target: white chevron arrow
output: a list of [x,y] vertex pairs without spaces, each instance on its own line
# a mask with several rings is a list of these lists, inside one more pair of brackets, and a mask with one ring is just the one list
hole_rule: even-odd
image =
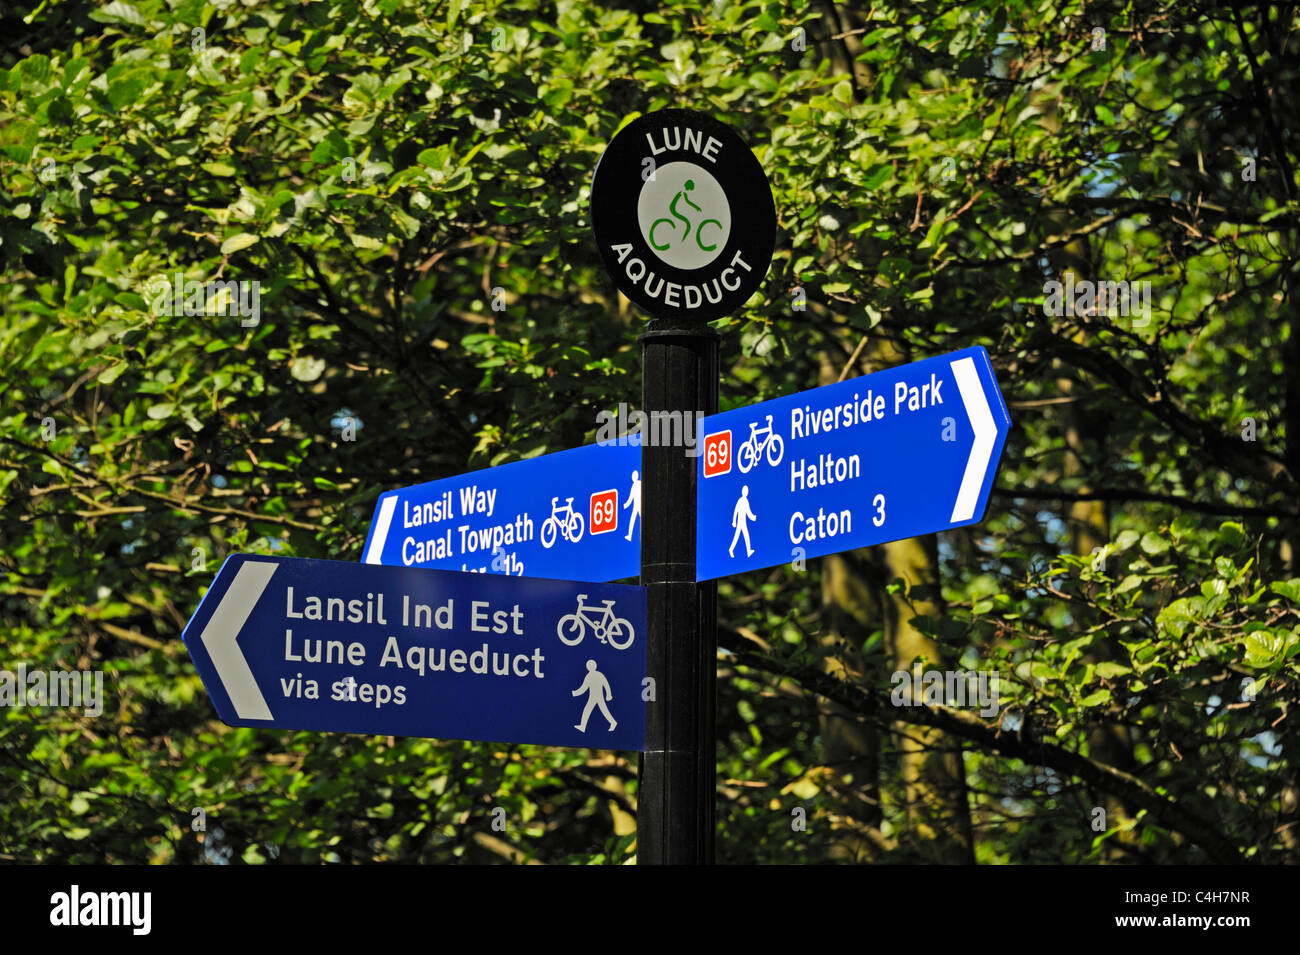
[[364,560],[368,564],[380,564],[384,545],[388,534],[397,502],[397,494],[383,499],[380,503],[380,509],[377,526]]
[[274,718],[236,641],[251,612],[267,586],[278,566],[272,562],[248,560],[240,567],[235,578],[205,627],[200,638],[227,693],[239,718],[269,720]]
[[966,357],[950,363],[974,433],[974,440],[950,521],[956,523],[969,520],[973,517],[979,494],[992,454],[997,434],[997,429],[973,359]]

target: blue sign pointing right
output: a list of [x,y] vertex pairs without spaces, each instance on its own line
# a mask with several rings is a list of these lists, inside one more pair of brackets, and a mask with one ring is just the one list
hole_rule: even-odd
[[986,349],[975,347],[711,416],[702,422],[703,448],[698,467],[697,577],[698,581],[973,524],[982,519],[1010,422]]

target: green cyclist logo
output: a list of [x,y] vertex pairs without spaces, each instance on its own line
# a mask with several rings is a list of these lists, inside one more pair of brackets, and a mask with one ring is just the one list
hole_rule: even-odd
[[[717,236],[722,230],[722,223],[716,218],[703,218],[696,227],[692,217],[679,209],[679,203],[683,203],[698,214],[703,214],[703,208],[691,200],[689,193],[695,191],[695,184],[692,179],[687,179],[671,201],[667,210],[670,215],[654,220],[649,231],[649,242],[656,251],[667,251],[676,244],[693,242],[701,251],[711,252],[717,249]],[[706,244],[705,229],[711,225],[715,230],[712,244]]]
[[697,164],[685,161],[676,161],[659,166],[655,176],[644,182],[637,200],[636,213],[640,236],[649,247],[648,251],[666,266],[683,271],[705,268],[723,254],[730,240],[732,225],[731,205],[725,191],[710,171]]

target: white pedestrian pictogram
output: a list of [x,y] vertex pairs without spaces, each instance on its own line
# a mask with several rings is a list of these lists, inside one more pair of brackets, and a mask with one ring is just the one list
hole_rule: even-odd
[[756,520],[756,517],[750,508],[748,500],[748,485],[743,485],[742,494],[738,500],[733,511],[732,526],[736,528],[729,550],[729,555],[733,558],[736,544],[743,534],[747,556],[755,554],[751,544],[747,521]]
[[587,692],[588,698],[579,724],[575,724],[575,729],[585,733],[587,722],[593,708],[598,707],[609,723],[609,731],[616,729],[617,723],[606,706],[606,701],[612,701],[612,692],[606,677],[598,671],[596,661],[589,659],[586,664],[588,672],[581,686],[570,694],[575,697]]
[[632,505],[632,511],[630,519],[628,532],[625,539],[629,541],[632,539],[634,527],[641,510],[641,484],[639,478],[639,472],[634,470],[632,474],[632,485],[628,495],[628,498],[623,507],[626,508]]

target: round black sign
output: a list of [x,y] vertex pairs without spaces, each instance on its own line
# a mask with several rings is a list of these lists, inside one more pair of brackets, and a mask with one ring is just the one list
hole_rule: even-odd
[[591,191],[591,214],[594,233],[606,266],[620,291],[655,317],[705,322],[727,315],[744,303],[758,288],[766,274],[774,249],[776,220],[771,188],[757,159],[733,129],[698,111],[670,109],[642,115],[622,129],[605,149],[594,172]]

